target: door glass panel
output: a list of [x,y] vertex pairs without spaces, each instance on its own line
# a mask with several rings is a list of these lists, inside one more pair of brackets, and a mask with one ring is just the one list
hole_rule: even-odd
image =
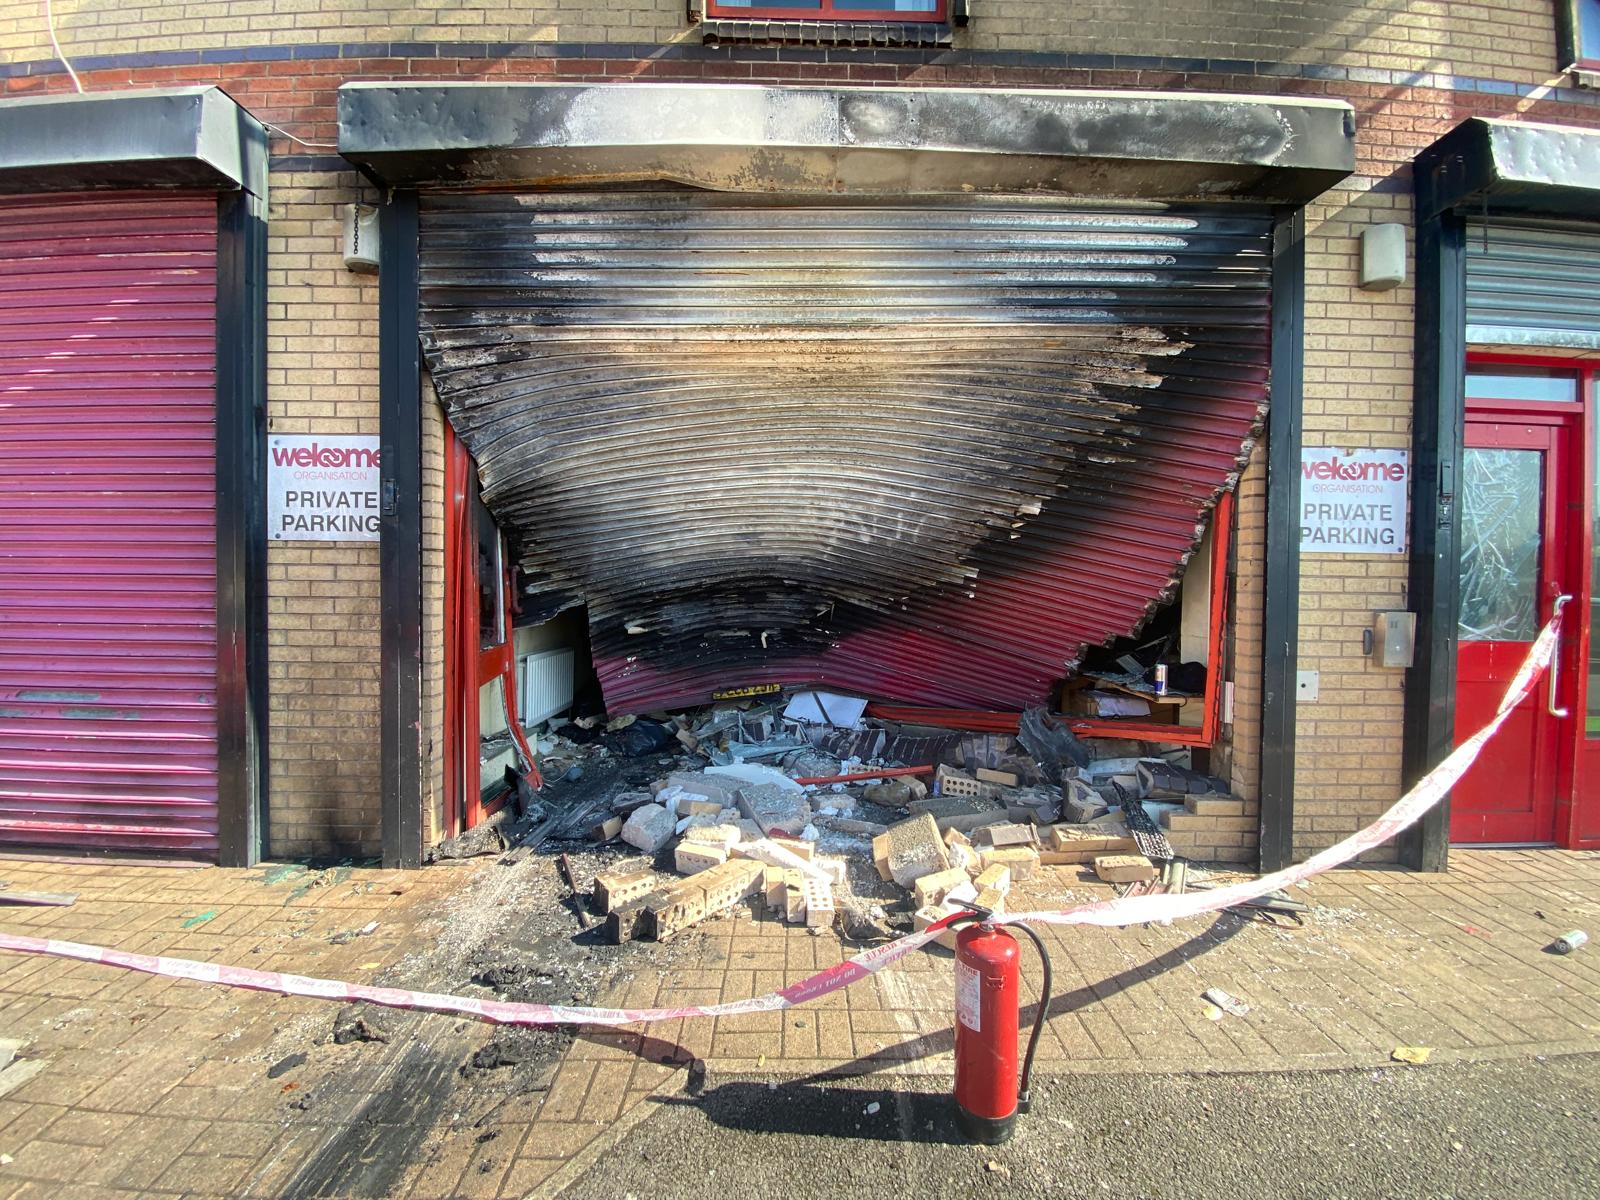
[[1538,583],[1541,554],[1542,452],[1536,450],[1468,448],[1464,451],[1461,526],[1461,595],[1459,637],[1465,641],[1529,641],[1538,629]]
[[1491,367],[1468,367],[1465,394],[1468,399],[1519,401],[1573,402],[1578,399],[1578,380],[1576,372],[1537,367],[1495,366]]

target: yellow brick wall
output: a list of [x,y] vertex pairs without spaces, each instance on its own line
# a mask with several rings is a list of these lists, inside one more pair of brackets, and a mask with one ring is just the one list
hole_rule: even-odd
[[[268,856],[367,855],[380,851],[379,657],[378,542],[271,542],[268,549],[270,768]],[[269,433],[379,434],[376,277],[352,275],[343,267],[339,205],[360,198],[354,172],[279,173],[271,176],[268,267],[267,394]]]
[[[1548,80],[1555,70],[1553,11],[1549,0],[1482,0],[1453,4],[1443,0],[1361,0],[1253,2],[1249,0],[1179,0],[1153,12],[1105,0],[974,0],[972,25],[957,35],[957,46],[982,51],[1038,51],[1256,60],[1483,76],[1532,83]],[[59,33],[68,56],[275,44],[396,41],[427,42],[699,43],[685,16],[685,0],[464,0],[460,4],[436,0],[147,0],[134,6],[114,0],[54,0]],[[40,0],[0,0],[0,59],[31,61],[52,58]]]
[[[1406,609],[1407,555],[1304,554],[1301,560],[1300,669],[1319,671],[1319,699],[1298,705],[1294,848],[1300,858],[1351,834],[1398,797],[1405,671],[1375,666],[1362,650],[1362,635],[1377,611]],[[1410,283],[1386,292],[1366,292],[1357,287],[1360,230],[1373,223],[1410,223],[1410,196],[1370,192],[1356,181],[1328,193],[1307,210],[1307,240],[1304,443],[1308,447],[1411,449],[1413,287]],[[1386,847],[1374,857],[1392,859],[1394,847]]]

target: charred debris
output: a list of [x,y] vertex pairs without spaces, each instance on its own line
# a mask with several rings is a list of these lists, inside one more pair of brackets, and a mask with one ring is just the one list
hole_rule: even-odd
[[546,785],[537,792],[516,777],[501,809],[485,823],[435,849],[437,859],[497,853],[505,864],[545,855],[572,917],[572,935],[613,944],[666,941],[705,920],[756,906],[783,921],[863,944],[927,925],[963,904],[1004,912],[1011,887],[1046,866],[1092,867],[1099,878],[1136,894],[1181,889],[1200,876],[1173,853],[1161,829],[1162,811],[1202,798],[1228,798],[1224,781],[1189,768],[1189,751],[1136,742],[1083,739],[1039,708],[1026,711],[1015,735],[904,725],[866,715],[867,701],[848,695],[802,688],[672,713],[551,720],[528,732]]

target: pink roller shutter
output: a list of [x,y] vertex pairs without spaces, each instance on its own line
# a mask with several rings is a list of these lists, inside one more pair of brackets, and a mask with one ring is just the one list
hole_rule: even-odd
[[0,198],[0,845],[214,855],[218,844],[215,441],[216,200],[211,196],[95,196]]

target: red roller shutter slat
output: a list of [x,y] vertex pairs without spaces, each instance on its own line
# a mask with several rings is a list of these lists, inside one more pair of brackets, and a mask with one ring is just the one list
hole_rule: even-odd
[[215,401],[216,205],[211,196],[95,196],[0,199],[0,609],[0,845],[175,852],[214,859],[217,851]]

